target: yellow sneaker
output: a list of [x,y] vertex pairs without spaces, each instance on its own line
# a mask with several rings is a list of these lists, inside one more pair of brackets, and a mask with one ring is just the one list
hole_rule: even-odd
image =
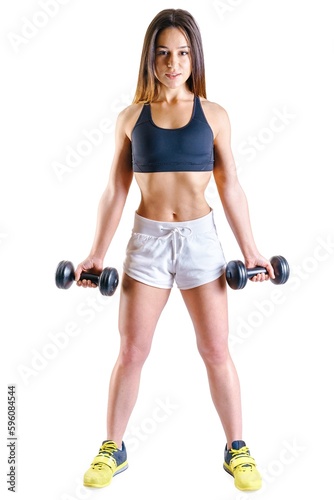
[[257,470],[255,460],[250,455],[249,450],[244,441],[239,440],[232,443],[232,447],[229,451],[225,448],[224,470],[234,477],[234,483],[237,488],[242,491],[254,491],[260,489],[262,485],[262,480],[259,471]]
[[126,449],[124,443],[122,443],[122,450],[118,449],[116,444],[112,441],[104,441],[101,446],[98,454],[94,459],[90,467],[86,472],[84,476],[84,486],[100,488],[107,486],[111,483],[113,476],[118,474],[128,468],[127,455]]

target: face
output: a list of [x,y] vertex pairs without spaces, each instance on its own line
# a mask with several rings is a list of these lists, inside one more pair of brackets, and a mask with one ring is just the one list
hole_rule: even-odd
[[171,89],[175,89],[180,87],[185,84],[191,74],[191,55],[189,43],[182,32],[177,28],[167,28],[158,35],[155,52],[155,75],[160,83]]

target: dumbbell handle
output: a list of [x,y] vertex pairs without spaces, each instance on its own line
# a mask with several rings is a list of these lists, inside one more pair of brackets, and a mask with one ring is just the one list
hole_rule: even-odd
[[247,277],[250,278],[254,277],[256,275],[261,273],[268,274],[267,268],[258,266],[259,267],[250,268],[246,270],[247,274]]
[[93,274],[86,272],[82,272],[80,276],[80,280],[89,280],[94,284],[98,285],[99,283],[100,276],[95,274]]

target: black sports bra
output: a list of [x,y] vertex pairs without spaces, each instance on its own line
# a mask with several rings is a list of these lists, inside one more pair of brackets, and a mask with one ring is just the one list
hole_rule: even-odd
[[132,132],[132,164],[134,172],[143,172],[147,173],[160,172],[183,171],[212,171],[214,162],[213,132],[205,117],[199,97],[195,97],[192,116],[190,121],[186,126],[175,129],[167,129],[161,128],[155,125],[152,119],[150,104],[144,105],[140,115]]

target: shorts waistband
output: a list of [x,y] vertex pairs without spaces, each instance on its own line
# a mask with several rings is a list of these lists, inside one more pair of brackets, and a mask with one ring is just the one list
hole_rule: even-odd
[[192,232],[199,233],[207,232],[216,228],[214,221],[213,211],[211,210],[209,214],[200,218],[188,221],[172,222],[157,221],[145,218],[135,213],[133,232],[145,234],[150,236],[159,237],[161,236],[163,232],[170,230],[171,231],[179,229],[188,229]]

